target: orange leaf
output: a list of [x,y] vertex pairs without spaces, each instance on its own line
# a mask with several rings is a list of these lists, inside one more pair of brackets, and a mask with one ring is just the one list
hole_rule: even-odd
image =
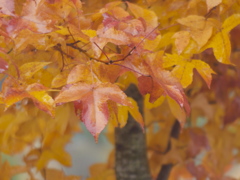
[[4,100],[2,92],[0,92],[0,104],[4,104]]
[[187,31],[180,31],[176,33],[173,36],[174,39],[175,37],[175,44],[178,51],[178,54],[181,54],[182,52],[188,44],[190,40],[190,33]]
[[180,123],[182,128],[183,128],[186,120],[186,112],[178,105],[180,104],[175,103],[177,102],[172,99],[173,98],[167,97],[168,103],[172,113]]
[[113,168],[109,168],[107,164],[103,164],[97,163],[99,164],[95,164],[90,167],[90,171],[91,177],[86,180],[89,180],[116,180],[115,173]]
[[67,80],[67,84],[72,84],[80,81],[85,82],[90,82],[92,79],[92,77],[90,73],[91,73],[87,65],[83,64],[78,64],[80,65],[75,66],[71,71],[68,76]]
[[222,3],[222,0],[206,0],[208,11],[217,6],[221,3]]
[[133,14],[134,14],[136,18],[143,18],[146,22],[146,33],[148,33],[154,29],[156,26],[157,28],[158,23],[158,19],[156,14],[152,11],[147,9],[145,9],[139,6],[132,3],[129,3],[128,1],[128,7]]
[[52,98],[52,97],[47,94],[47,88],[44,86],[40,84],[36,83],[29,85],[28,86],[22,82],[20,82],[14,78],[8,77],[3,83],[2,91],[3,93],[4,103],[6,104],[6,108],[10,107],[10,106],[19,101],[20,101],[25,98],[31,98],[37,107],[53,116],[54,116],[54,102]]
[[74,101],[75,105],[75,109],[76,113],[85,124],[87,128],[97,141],[100,132],[104,129],[108,121],[109,115],[109,111],[108,107],[107,100],[111,100],[118,103],[122,105],[131,106],[131,102],[129,102],[126,95],[122,92],[118,86],[110,83],[102,83],[88,84],[80,82],[64,87],[55,100],[56,103],[60,103]]
[[29,95],[29,96],[33,101],[36,106],[40,109],[48,113],[52,116],[54,116],[54,107],[55,109],[54,101],[51,96],[48,95],[46,91],[47,91],[47,88],[40,84],[36,83],[29,85],[26,89],[26,90]]
[[36,165],[36,166],[39,170],[45,167],[50,160],[56,160],[62,164],[66,166],[70,166],[71,164],[71,156],[63,149],[70,140],[71,136],[69,135],[59,135],[58,133],[54,132],[53,132],[51,133],[46,134],[43,140],[43,144],[42,148],[40,152],[39,158],[37,158]]
[[[101,50],[108,42],[114,43],[116,45],[125,45],[130,43],[129,38],[127,34],[125,32],[117,30],[113,28],[108,28],[110,29],[105,30],[105,28],[102,28],[97,31],[98,36],[93,38],[92,39],[91,41],[96,43],[98,45],[97,47],[94,43],[92,46],[93,50],[94,50],[97,57],[99,57],[102,52]],[[100,47],[101,49],[99,49]]]
[[19,83],[16,79],[9,77],[5,79],[2,85],[2,91],[4,100],[6,107],[7,108],[14,104],[15,103],[22,100],[23,99],[27,97],[28,97],[28,93],[25,90],[25,86],[21,83]]
[[[142,76],[138,79],[140,92],[144,95],[147,93],[151,94],[150,95],[150,99],[148,100],[152,103],[156,101],[157,99],[163,95],[167,95],[169,96],[177,102],[181,107],[185,109],[188,114],[190,112],[190,108],[185,95],[184,93],[181,85],[176,77],[174,77],[172,73],[168,71],[163,69],[161,63],[162,65],[162,53],[161,56],[157,56],[154,58],[150,58],[146,59],[146,62],[151,69],[151,77],[146,76]],[[146,84],[145,86],[143,85]]]
[[4,59],[0,57],[0,73],[2,73],[8,69],[8,64]]

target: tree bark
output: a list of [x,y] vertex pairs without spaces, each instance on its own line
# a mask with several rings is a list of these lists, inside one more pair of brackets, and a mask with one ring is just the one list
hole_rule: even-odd
[[[115,168],[117,180],[151,180],[151,177],[149,169],[147,157],[146,142],[146,137],[140,126],[133,118],[129,113],[128,120],[126,126],[122,128],[115,128],[115,137],[116,141],[115,145],[116,147],[115,164]],[[135,85],[130,85],[128,89],[125,92],[128,96],[133,98],[138,104],[140,113],[143,115],[143,98]]]

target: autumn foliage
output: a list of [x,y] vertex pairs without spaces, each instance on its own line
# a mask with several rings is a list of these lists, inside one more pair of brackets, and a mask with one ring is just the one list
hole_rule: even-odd
[[[26,171],[33,180],[32,168],[37,168],[46,180],[60,177],[65,180],[79,179],[79,177],[65,175],[60,171],[48,168],[48,162],[53,159],[65,166],[71,166],[71,156],[63,149],[75,133],[80,132],[79,121],[83,122],[97,142],[99,135],[106,126],[108,139],[114,144],[114,127],[122,127],[126,124],[129,113],[141,126],[147,137],[147,152],[152,178],[156,178],[163,164],[175,164],[169,179],[174,180],[182,178],[214,179],[229,178],[224,175],[239,160],[240,100],[239,88],[240,84],[239,64],[240,32],[240,0],[234,0],[176,0],[114,1],[43,0],[0,0],[0,79],[2,84],[0,94],[0,151],[11,155],[23,152],[24,148],[30,148],[23,160],[27,166],[12,167],[6,162],[0,164],[0,173],[4,180]],[[103,179],[115,180],[113,155],[111,155],[107,164],[97,164],[90,168],[91,176],[88,180]],[[144,98],[144,116],[139,112],[137,103],[124,92],[131,84],[135,84]],[[171,129],[176,118],[182,127],[178,140],[170,137]],[[172,148],[166,153],[169,140]],[[40,145],[34,146],[37,141]]]

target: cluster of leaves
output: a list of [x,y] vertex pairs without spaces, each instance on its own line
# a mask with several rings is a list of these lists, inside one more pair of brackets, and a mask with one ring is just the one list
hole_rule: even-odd
[[[238,131],[237,119],[240,107],[239,94],[239,74],[231,64],[236,61],[239,56],[236,52],[240,43],[236,40],[232,48],[229,36],[230,31],[240,23],[240,2],[236,0],[229,1],[219,0],[194,0],[164,1],[148,0],[144,3],[136,1],[135,3],[116,1],[107,3],[99,1],[96,6],[76,0],[32,0],[18,1],[0,0],[0,77],[2,81],[2,88],[0,94],[1,111],[0,124],[0,151],[10,154],[22,152],[26,147],[30,147],[30,151],[23,157],[28,169],[36,167],[47,178],[46,172],[51,171],[46,167],[49,160],[54,159],[67,166],[71,164],[70,156],[63,150],[74,132],[79,132],[78,121],[80,119],[97,141],[99,135],[106,125],[110,122],[108,134],[113,143],[112,134],[114,127],[125,125],[129,112],[146,129],[148,141],[148,154],[152,176],[156,177],[157,173],[163,164],[172,163],[179,163],[170,178],[177,179],[173,174],[183,174],[183,177],[216,178],[223,177],[227,166],[230,166],[235,155],[224,156],[223,153],[240,147],[230,139],[236,135]],[[144,119],[138,110],[137,103],[123,92],[131,83],[136,84],[144,98],[145,114]],[[114,179],[114,163],[111,156],[108,164],[95,165],[91,178]],[[176,117],[183,128],[188,115],[190,115],[188,126],[183,131],[179,140],[171,139],[171,151],[164,153],[167,147],[172,124]],[[210,150],[203,155],[205,159],[201,165],[196,165],[193,160],[206,149]],[[204,129],[197,126],[197,121],[201,115],[207,119]],[[216,76],[210,92],[212,77],[214,73],[222,75]],[[65,179],[75,178],[65,176],[59,171],[49,173],[57,173]],[[231,50],[235,53],[230,62]],[[233,36],[237,36],[239,31],[235,30]],[[190,114],[189,101],[193,110]],[[156,141],[157,137],[161,137],[162,141]],[[36,147],[36,141],[41,145]],[[97,9],[98,4],[102,9]],[[160,130],[155,129],[160,126]]]

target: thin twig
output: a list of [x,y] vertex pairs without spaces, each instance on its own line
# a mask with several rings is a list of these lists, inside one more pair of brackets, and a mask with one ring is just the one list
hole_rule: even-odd
[[151,77],[151,75],[146,75],[136,71],[128,67],[121,64],[116,64],[112,63],[111,65],[115,65],[123,67],[132,71],[146,77]]
[[110,60],[104,51],[94,42],[94,43],[98,48],[99,49],[100,49],[110,63]]

